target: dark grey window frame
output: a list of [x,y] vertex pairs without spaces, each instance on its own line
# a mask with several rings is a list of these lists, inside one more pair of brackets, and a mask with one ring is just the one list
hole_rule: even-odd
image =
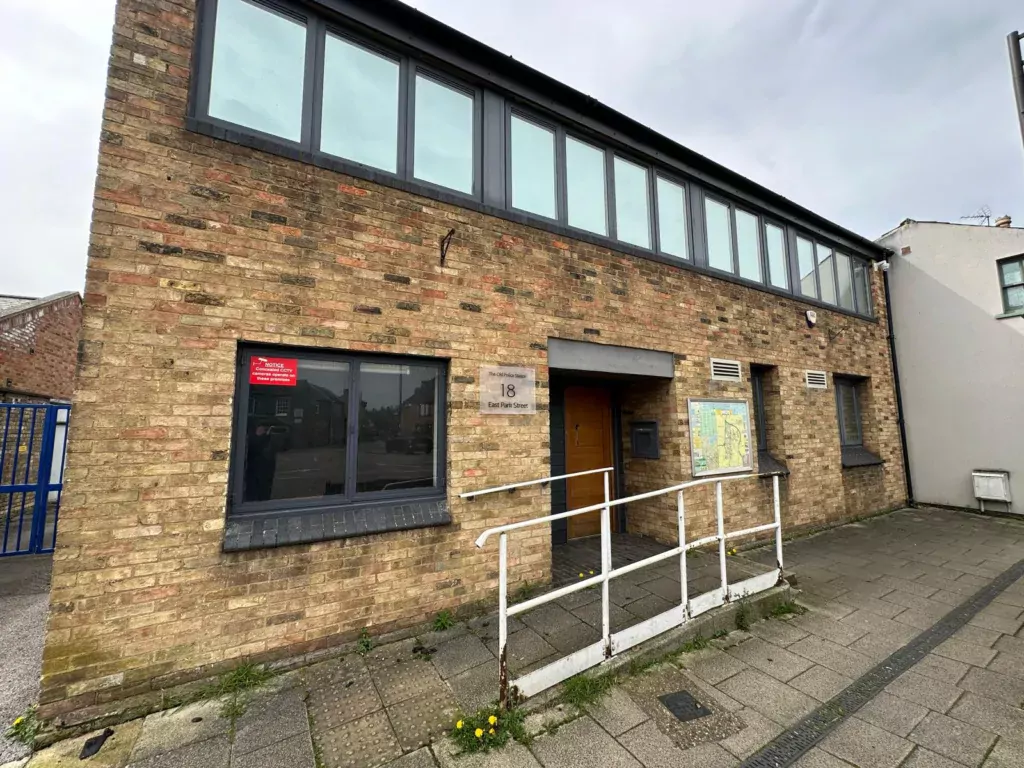
[[[860,398],[858,390],[864,381],[845,377],[834,376],[833,379],[840,436],[840,444],[842,448],[863,448],[863,424],[860,406]],[[849,427],[846,423],[842,405],[842,390],[848,390],[852,392],[857,430],[857,439],[851,439],[849,433]]]
[[[602,240],[614,242],[619,245],[615,239],[615,217],[613,193],[613,163],[610,151],[600,143],[577,131],[563,130],[560,137],[561,152],[560,156],[563,182],[561,186],[563,190],[564,216],[563,224],[570,233],[581,233],[585,236],[596,237]],[[577,227],[568,222],[568,184],[567,143],[569,139],[585,145],[601,153],[604,164],[604,172],[603,177],[605,190],[604,197],[606,235]],[[645,250],[626,244],[620,244],[639,250]]]
[[[453,52],[441,49],[348,0],[320,0],[308,5],[295,0],[245,0],[252,4],[306,24],[307,50],[304,77],[302,140],[297,143],[208,116],[210,76],[217,0],[199,0],[193,66],[186,126],[193,131],[518,222],[636,256],[695,271],[786,298],[877,322],[871,311],[849,310],[800,294],[793,232],[802,232],[810,240],[864,261],[850,240],[833,236],[809,221],[791,223],[781,211],[722,180],[711,177],[622,136],[585,117],[579,117],[555,103],[538,98]],[[325,41],[327,32],[400,63],[400,81],[398,170],[396,174],[322,152],[319,147]],[[472,195],[413,178],[413,162],[415,81],[417,72],[474,98],[474,181]],[[512,208],[508,179],[509,117],[513,108],[519,117],[556,129],[557,220]],[[570,136],[604,153],[606,236],[568,226],[565,180],[565,140]],[[618,241],[615,217],[614,156],[647,170],[650,249]],[[656,181],[660,177],[685,188],[687,216],[687,259],[661,252]],[[729,206],[734,272],[725,272],[708,267],[702,205],[705,193]],[[739,277],[734,208],[738,208],[758,217],[762,282]],[[788,289],[772,286],[764,224],[780,225],[785,234]],[[815,258],[816,289],[820,292]]]
[[768,450],[767,437],[767,423],[765,411],[763,385],[764,387],[764,368],[756,366],[751,366],[750,376],[752,389],[755,426],[757,437],[757,450],[760,452]]
[[[801,295],[793,289],[793,282],[791,265],[789,256],[791,250],[789,246],[788,228],[785,224],[770,217],[762,215],[760,229],[764,267],[765,285],[774,290],[792,292],[798,299]],[[785,288],[781,288],[773,284],[771,266],[768,250],[767,230],[769,225],[781,230],[783,249],[783,262],[787,284]]]
[[[606,150],[608,172],[610,176],[606,179],[607,193],[613,196],[606,201],[611,219],[614,223],[615,229],[614,239],[618,242],[645,252],[658,253],[658,248],[656,216],[657,212],[655,199],[656,190],[652,190],[652,183],[656,170],[650,165],[626,153],[613,150]],[[618,238],[618,218],[615,182],[615,162],[617,158],[644,171],[646,180],[645,191],[647,198],[647,224],[649,247],[639,245],[622,241]]]
[[[227,514],[228,520],[270,514],[277,516],[300,515],[312,512],[340,511],[364,507],[406,503],[412,500],[444,500],[447,492],[447,388],[448,360],[440,358],[372,354],[317,348],[271,346],[255,344],[240,344],[237,353],[235,399],[232,412],[232,445],[229,472]],[[249,418],[250,387],[248,374],[248,362],[253,355],[292,356],[303,359],[343,362],[349,365],[350,387],[347,419],[345,493],[329,496],[249,502],[243,502],[242,485],[244,476],[247,427]],[[435,453],[435,473],[437,485],[430,488],[401,489],[392,491],[357,492],[355,488],[360,394],[360,377],[356,374],[359,363],[404,364],[433,367],[438,370]]]
[[[751,207],[719,195],[702,191],[701,200],[702,224],[706,225],[706,200],[710,199],[727,208],[729,224],[732,262],[732,272],[726,272],[711,266],[707,258],[706,246],[707,241],[704,229],[704,263],[714,274],[728,274],[742,284],[779,290],[770,285],[767,258],[766,239],[764,227],[766,219],[761,213]],[[757,235],[758,259],[761,277],[760,281],[741,276],[737,219],[737,211],[754,217],[756,224],[755,228]],[[785,227],[782,227],[785,241]]]
[[[539,116],[531,110],[510,102],[506,102],[503,135],[508,138],[504,142],[504,194],[509,209],[519,214],[565,225],[567,214],[567,209],[565,189],[564,150],[564,132],[558,124]],[[512,168],[513,158],[512,154],[511,129],[513,117],[552,132],[553,137],[555,194],[555,217],[552,218],[514,207],[512,193]]]
[[[1024,254],[1020,254],[1013,256],[1000,259],[996,262],[997,276],[999,283],[1004,314],[1019,313],[1024,312],[1024,305],[1018,306],[1011,306],[1008,301],[1007,296],[1009,288],[1018,287],[1024,287]],[[1016,262],[1021,265],[1022,277],[1022,282],[1007,284],[1004,282],[1002,268],[1004,264]]]

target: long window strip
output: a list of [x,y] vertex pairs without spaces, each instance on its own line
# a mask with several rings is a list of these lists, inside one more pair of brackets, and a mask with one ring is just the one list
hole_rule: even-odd
[[[319,64],[324,82],[318,151],[405,178],[411,178],[476,197],[480,139],[473,88],[450,85],[419,70],[414,63],[326,31],[325,52]],[[210,90],[209,115],[268,135],[298,142],[301,136],[302,107],[300,96],[283,97],[283,89],[301,93],[305,71],[306,23],[255,0],[221,0],[217,16],[218,28],[237,31],[226,44],[221,33],[215,35],[213,60],[209,66]],[[761,253],[761,241],[740,240],[740,211],[731,203],[723,203],[729,214],[728,266],[726,262],[724,237],[717,244],[705,239],[706,250],[717,254],[708,265],[753,281],[836,305],[834,278],[817,276],[811,289],[803,265],[796,285],[791,287],[787,269],[780,268],[777,246],[768,240],[769,225],[764,222],[766,253]],[[578,217],[568,212],[568,225],[607,238],[611,204],[627,223],[616,240],[650,250],[653,230],[663,231],[659,177],[657,215],[649,197],[617,192],[612,178],[605,183],[602,168],[600,189],[603,217],[597,211],[596,199],[580,204],[582,181],[567,196],[576,198]],[[257,78],[252,74],[267,67],[249,65],[252,51],[262,52],[280,34],[291,43],[277,47],[273,77]],[[690,259],[687,227],[688,211],[676,221],[675,245],[663,246],[658,251],[679,258]],[[553,216],[550,196],[545,192],[543,201],[519,207],[510,191],[504,207],[558,221],[557,202]],[[346,116],[361,124],[348,128],[339,125],[339,104],[363,103],[372,113],[370,118]],[[403,126],[395,124],[404,111],[412,135],[412,157],[401,168],[401,152],[393,148],[404,133]],[[392,97],[405,69],[410,70],[412,101],[403,111],[401,101],[411,99],[408,90]],[[347,58],[363,70],[347,78],[335,65]],[[647,178],[659,170],[648,163],[633,166]],[[872,308],[860,309],[854,286],[854,308],[842,308],[870,317]],[[582,145],[606,156],[609,150],[580,141]],[[372,84],[383,84],[388,97],[379,97]],[[572,168],[557,168],[571,185]],[[363,98],[339,98],[341,94],[363,94]],[[685,207],[691,202],[679,184]],[[634,219],[646,214],[646,228]],[[228,94],[221,94],[221,83],[227,83]],[[596,166],[589,181],[598,181]],[[232,88],[243,96],[234,99]],[[511,130],[504,141],[511,145]],[[254,104],[245,102],[248,92]],[[591,187],[596,198],[598,184]],[[285,115],[274,118],[284,108]]]

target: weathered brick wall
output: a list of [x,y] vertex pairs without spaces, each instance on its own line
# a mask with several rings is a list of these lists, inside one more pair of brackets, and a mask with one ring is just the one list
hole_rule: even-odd
[[72,394],[79,334],[81,329],[82,311],[80,297],[71,295],[40,307],[0,319],[0,401],[45,402],[50,399],[70,399]]
[[[894,411],[885,324],[819,310],[819,327],[808,330],[799,303],[201,136],[184,130],[194,0],[119,0],[106,99],[87,280],[84,334],[42,678],[41,714],[73,721],[110,709],[109,700],[148,696],[153,689],[208,674],[243,656],[274,658],[338,644],[368,625],[374,633],[428,619],[438,610],[492,598],[497,581],[495,544],[480,552],[472,541],[486,526],[547,512],[551,492],[538,490],[462,503],[458,492],[549,474],[546,344],[550,336],[672,351],[681,358],[670,396],[678,439],[666,476],[689,474],[685,397],[711,391],[706,364],[710,355],[779,365],[785,452],[792,471],[786,523],[819,522],[844,516],[833,391],[805,391],[801,370],[810,367],[870,375],[879,393],[871,406],[888,415]],[[240,340],[449,358],[448,486],[452,526],[237,554],[222,554],[236,348]],[[478,366],[497,363],[537,366],[537,415],[487,416],[478,413]],[[549,569],[550,532],[540,528],[511,540],[516,579],[544,579]],[[884,503],[894,506],[903,494],[896,420],[888,416],[878,427],[878,447],[887,462]],[[692,500],[694,527],[705,529],[713,514],[706,495]],[[457,230],[445,266],[439,264],[438,239],[451,228]],[[880,316],[885,308],[876,278],[873,290]]]

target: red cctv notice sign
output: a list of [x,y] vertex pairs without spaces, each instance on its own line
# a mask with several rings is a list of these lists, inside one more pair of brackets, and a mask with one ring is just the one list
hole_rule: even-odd
[[260,385],[289,386],[296,386],[297,382],[298,363],[297,359],[280,358],[253,356],[250,361],[250,368],[249,383]]

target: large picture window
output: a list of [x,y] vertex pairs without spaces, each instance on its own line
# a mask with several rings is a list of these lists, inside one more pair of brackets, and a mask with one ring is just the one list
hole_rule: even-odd
[[444,364],[428,360],[267,349],[245,349],[242,354],[242,371],[235,414],[236,442],[233,471],[233,513],[297,510],[413,496],[426,496],[443,494]]

